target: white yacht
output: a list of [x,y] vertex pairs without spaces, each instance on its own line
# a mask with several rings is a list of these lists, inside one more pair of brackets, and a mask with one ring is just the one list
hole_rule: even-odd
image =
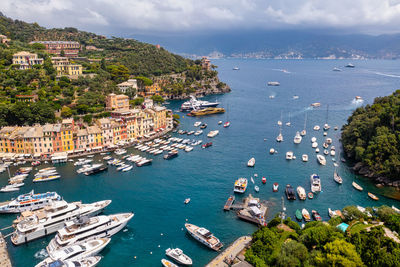
[[316,131],[319,131],[320,130],[320,126],[319,125],[315,125],[313,129]]
[[170,257],[178,263],[184,265],[192,265],[192,259],[186,255],[185,255],[181,249],[177,248],[173,249],[169,248],[166,251],[166,255]]
[[56,260],[66,260],[73,261],[88,257],[97,255],[98,253],[106,247],[111,240],[110,238],[98,238],[100,239],[91,240],[83,243],[79,245],[73,245],[66,247],[62,249],[53,251],[48,257],[34,267],[40,267],[47,266],[51,263]]
[[269,86],[278,86],[281,84],[279,82],[275,81],[271,81],[266,84]]
[[326,158],[322,155],[317,155],[317,159],[320,164],[322,165],[326,165]]
[[299,197],[300,200],[306,200],[306,193],[304,188],[300,186],[298,186],[297,189],[297,193]]
[[303,162],[307,162],[308,160],[308,155],[307,154],[303,154],[302,156],[302,160]]
[[254,157],[250,159],[247,164],[248,167],[254,167],[255,165],[255,158]]
[[200,121],[198,121],[194,123],[194,127],[199,127],[200,126],[202,122]]
[[54,238],[50,242],[46,248],[50,255],[53,251],[75,243],[80,243],[84,241],[105,237],[110,237],[118,232],[124,228],[129,221],[135,215],[132,213],[118,213],[120,214],[107,215],[102,215],[90,218],[85,216],[75,220],[67,222],[65,227],[59,230]]
[[312,174],[310,178],[311,186],[311,190],[313,193],[318,192],[322,191],[321,190],[321,184],[320,177],[316,174]]
[[302,138],[299,132],[297,131],[295,136],[294,139],[294,143],[296,144],[300,144],[302,140]]
[[118,149],[113,152],[117,155],[122,155],[128,152],[124,149]]
[[200,100],[197,100],[195,96],[191,95],[193,96],[190,96],[190,100],[185,102],[181,105],[181,110],[184,111],[189,111],[195,109],[201,109],[211,107],[215,107],[219,105],[221,103],[217,102],[212,102]]
[[293,158],[293,152],[292,151],[288,151],[287,153],[286,151],[286,159],[288,160],[292,160]]
[[318,143],[317,142],[313,142],[312,144],[312,148],[317,148],[318,147]]
[[89,204],[83,204],[80,202],[68,203],[62,200],[53,202],[44,208],[35,212],[27,212],[26,217],[24,213],[17,221],[16,229],[11,238],[12,243],[15,245],[19,245],[44,236],[54,233],[63,227],[64,227],[67,222],[72,220],[81,216],[94,216],[102,212],[111,202],[110,200],[101,201]]
[[34,194],[33,189],[31,192],[23,195],[18,196],[17,198],[11,201],[5,202],[0,206],[0,213],[19,213],[27,210],[31,210],[30,211],[42,208],[48,204],[52,200],[61,200],[61,197],[55,192],[50,192],[39,194]]
[[192,237],[201,243],[210,248],[216,251],[218,251],[223,245],[219,240],[218,238],[213,235],[210,231],[206,229],[192,224],[187,223],[186,222],[185,227]]
[[100,261],[103,258],[100,256],[91,256],[93,257],[88,257],[77,260],[57,260],[46,263],[38,266],[40,267],[93,267],[97,265]]
[[311,140],[312,144],[313,143],[317,141],[316,137],[312,137]]
[[201,130],[199,130],[195,132],[194,135],[197,136],[202,134],[204,132]]
[[24,185],[24,183],[17,183],[13,184],[10,184],[5,186],[0,189],[0,192],[10,192],[19,191],[20,187]]

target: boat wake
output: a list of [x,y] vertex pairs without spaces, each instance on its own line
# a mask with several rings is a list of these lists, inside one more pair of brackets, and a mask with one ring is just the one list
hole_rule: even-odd
[[44,259],[48,257],[49,256],[46,250],[47,249],[42,249],[38,251],[34,254],[34,257],[37,259]]
[[400,78],[400,75],[391,74],[378,72],[374,72],[374,74],[382,76],[396,78]]
[[291,73],[291,72],[285,69],[273,69],[271,70],[278,71],[285,73],[289,73],[287,74]]

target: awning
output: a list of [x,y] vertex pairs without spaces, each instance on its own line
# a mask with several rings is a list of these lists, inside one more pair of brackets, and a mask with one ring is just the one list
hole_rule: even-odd
[[84,152],[86,150],[82,149],[76,149],[78,150],[74,150],[74,153]]
[[91,151],[93,149],[89,148],[86,148],[86,151]]
[[73,154],[75,152],[73,151],[67,151],[67,154]]
[[32,156],[36,158],[41,156],[41,154],[40,153],[36,153]]
[[104,148],[102,146],[98,146],[91,149],[95,150],[98,150]]

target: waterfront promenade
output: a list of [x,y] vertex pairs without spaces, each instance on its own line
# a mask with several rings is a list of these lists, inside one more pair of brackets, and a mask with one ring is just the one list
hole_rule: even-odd
[[249,246],[252,240],[252,236],[243,236],[239,238],[232,244],[222,252],[208,264],[207,263],[206,267],[225,267],[230,266],[234,263],[236,258],[245,248]]
[[7,249],[7,245],[5,240],[2,234],[0,232],[0,266],[5,267],[12,267],[12,266],[9,255]]

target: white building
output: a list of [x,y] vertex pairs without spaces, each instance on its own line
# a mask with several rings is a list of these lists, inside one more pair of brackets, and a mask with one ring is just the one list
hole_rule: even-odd
[[137,90],[138,86],[137,85],[137,80],[135,79],[130,79],[117,85],[119,89],[122,93],[126,93],[132,91],[133,89]]

